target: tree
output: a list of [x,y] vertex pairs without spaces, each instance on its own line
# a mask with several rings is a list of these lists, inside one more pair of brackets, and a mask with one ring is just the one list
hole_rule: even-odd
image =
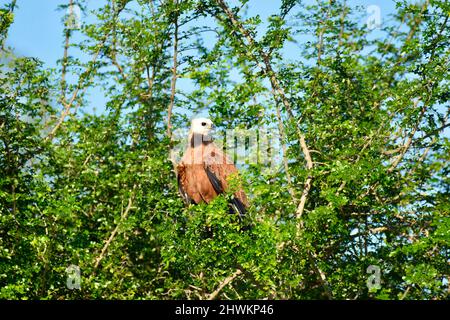
[[[0,131],[0,207],[0,296],[4,298],[87,299],[216,299],[444,299],[448,297],[449,265],[449,142],[448,138],[449,82],[449,4],[437,0],[413,4],[399,0],[392,22],[383,24],[376,38],[364,23],[362,13],[346,1],[318,1],[312,6],[289,0],[280,1],[280,9],[265,20],[244,11],[255,3],[242,0],[234,6],[224,0],[105,1],[94,11],[87,2],[69,0],[61,9],[78,5],[85,14],[96,18],[76,29],[65,23],[62,57],[57,69],[46,68],[34,57],[16,57],[2,44]],[[241,149],[259,155],[281,153],[280,162],[250,161],[241,164],[242,179],[251,204],[246,221],[252,228],[243,232],[238,218],[228,214],[227,195],[220,196],[211,204],[185,207],[177,192],[176,177],[170,152],[179,142],[174,129],[186,126],[189,117],[199,112],[207,112],[223,134],[230,129],[239,137],[225,136],[225,145],[241,144]],[[1,10],[0,39],[6,39],[16,8],[14,1]],[[106,92],[101,114],[90,114],[91,101],[88,92]],[[80,290],[67,287],[69,265],[80,267]],[[267,132],[274,133],[276,139],[264,144]],[[287,48],[299,49],[297,58]]]

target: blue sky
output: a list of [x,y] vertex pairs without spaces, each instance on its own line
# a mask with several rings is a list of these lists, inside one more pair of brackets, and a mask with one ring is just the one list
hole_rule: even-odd
[[[61,23],[63,12],[55,10],[58,5],[67,3],[69,1],[53,0],[17,0],[18,8],[15,13],[15,21],[10,31],[9,38],[7,43],[16,49],[16,52],[20,55],[32,56],[37,57],[43,61],[49,66],[55,66],[56,61],[62,56],[63,46],[63,27]],[[271,14],[276,12],[279,7],[281,0],[253,0],[249,2],[249,15],[259,14],[264,21]],[[362,6],[376,5],[380,6],[382,18],[387,19],[388,15],[393,12],[395,6],[394,1],[388,0],[381,1],[359,0],[349,1],[349,5],[364,5]],[[2,6],[10,1],[0,0]],[[104,1],[96,0],[89,3],[100,3]],[[86,19],[89,17],[82,17]]]
[[[58,59],[61,59],[63,52],[63,26],[61,22],[64,12],[57,10],[58,5],[67,4],[69,0],[17,0],[18,7],[15,11],[15,20],[10,30],[7,45],[14,48],[15,55],[36,57],[41,60],[49,67],[56,67]],[[282,0],[250,0],[248,4],[248,15],[251,16],[258,14],[264,22],[268,16],[277,12]],[[350,6],[360,5],[366,7],[370,5],[379,5],[382,21],[388,21],[388,15],[393,12],[395,5],[394,1],[388,0],[381,1],[359,0],[348,1]],[[90,100],[93,110],[101,111],[106,101],[102,94],[95,89],[90,91]],[[297,59],[300,52],[293,44],[287,44],[284,54],[287,59],[292,58]],[[91,0],[88,5],[91,9],[93,4],[99,6],[106,1],[100,0]],[[188,81],[179,81],[179,87],[186,86],[186,90],[189,85]],[[10,2],[5,0],[0,0],[1,6]],[[92,16],[82,16],[82,19],[91,20]],[[228,0],[231,6],[237,0]],[[74,40],[77,41],[77,33],[75,33]],[[311,0],[307,0],[306,3],[315,2]],[[205,38],[212,36],[205,34]],[[211,43],[210,39],[205,39],[206,41]]]

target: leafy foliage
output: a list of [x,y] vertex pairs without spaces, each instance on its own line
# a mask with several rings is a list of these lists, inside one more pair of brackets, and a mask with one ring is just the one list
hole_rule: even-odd
[[[318,1],[313,6],[282,0],[278,12],[265,19],[245,14],[244,9],[256,2],[242,1],[234,8],[221,0],[105,1],[94,10],[84,1],[69,1],[61,9],[77,4],[91,19],[77,30],[64,23],[64,55],[58,62],[58,69],[47,68],[34,57],[14,57],[10,48],[1,48],[0,109],[0,298],[8,299],[205,299],[218,297],[228,299],[448,299],[450,244],[449,162],[450,144],[448,137],[450,6],[442,0],[416,4],[400,1],[390,23],[385,23],[376,38],[361,20],[361,12],[342,1]],[[170,129],[185,127],[190,116],[206,111],[220,129],[276,128],[281,139],[283,158],[277,170],[267,170],[267,163],[246,163],[239,170],[252,206],[244,222],[228,212],[227,195],[219,196],[211,204],[185,207],[177,192],[177,182],[169,154],[175,141]],[[14,1],[0,10],[0,42],[3,46],[17,9]],[[67,287],[67,266],[78,265],[81,271],[80,290]],[[380,287],[368,288],[368,266],[377,266],[381,269]],[[106,105],[93,107],[90,94],[105,93]],[[299,55],[288,53],[295,47]],[[219,286],[232,276],[227,286]]]

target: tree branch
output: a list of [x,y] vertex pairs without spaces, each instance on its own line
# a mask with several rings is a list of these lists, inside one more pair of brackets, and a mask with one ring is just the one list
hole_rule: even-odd
[[171,87],[170,102],[168,106],[167,125],[167,135],[170,140],[172,139],[172,126],[171,121],[176,91],[177,69],[178,63],[177,59],[178,53],[178,18],[179,14],[178,9],[178,0],[173,0],[175,10],[174,25],[174,31],[173,54],[173,61],[172,74]]
[[[416,133],[426,109],[424,105],[420,113],[419,118],[416,124],[410,134],[405,144],[403,145],[401,153],[397,156],[388,169],[387,172],[390,173],[395,169],[403,158],[406,153],[411,145],[413,139],[415,134]],[[417,99],[414,103],[414,108],[416,108],[420,100],[421,99]]]
[[122,213],[119,221],[109,237],[101,251],[100,255],[95,259],[94,268],[94,270],[97,269],[100,263],[103,259],[109,246],[117,234],[120,226],[122,222],[126,219],[128,215],[130,210],[131,210],[135,195],[135,191],[136,185],[134,185],[130,196],[128,200],[128,204],[126,208]]
[[316,254],[313,250],[308,250],[308,255],[313,266],[314,270],[319,276],[320,281],[325,290],[325,294],[329,300],[333,299],[332,292],[331,290],[325,274],[321,269],[316,262],[318,258]]
[[[68,51],[70,44],[70,40],[71,32],[70,28],[69,28],[66,23],[65,30],[65,41],[63,57],[62,61],[61,82],[60,81],[61,87],[61,101],[64,106],[66,103],[66,95],[67,85],[66,78],[68,59]],[[73,9],[73,0],[70,0],[69,5],[70,10],[72,11]]]
[[[250,53],[253,59],[260,67],[265,76],[269,78],[272,88],[272,92],[276,100],[280,100],[283,104],[290,118],[294,120],[296,125],[296,129],[302,152],[306,161],[306,168],[308,172],[308,176],[304,184],[304,187],[300,201],[296,211],[296,215],[297,219],[300,219],[303,213],[312,183],[312,177],[310,173],[313,168],[313,163],[308,146],[307,146],[305,138],[298,125],[293,114],[291,104],[279,82],[276,74],[271,64],[270,58],[257,44],[255,40],[247,29],[237,19],[235,15],[223,0],[216,0],[216,2],[229,19],[233,27],[241,33],[247,41],[250,47],[248,52]],[[255,54],[252,49],[256,49],[264,65],[263,67]]]
[[[81,90],[85,80],[88,79],[93,69],[101,50],[106,42],[107,34],[100,44],[97,51],[90,62],[90,66],[86,69],[84,73],[80,75],[78,82],[77,87],[73,93],[71,98],[68,103],[63,103],[64,108],[58,121],[56,125],[46,137],[44,140],[47,141],[52,139],[56,133],[56,132],[65,120],[66,116],[70,114],[70,110],[80,91]],[[84,88],[83,93],[86,89],[88,88]]]
[[280,109],[280,108],[277,102],[276,106],[277,112],[278,125],[280,134],[280,141],[282,146],[283,156],[283,162],[287,180],[288,186],[288,190],[291,196],[296,204],[298,203],[298,200],[296,195],[295,190],[292,186],[292,181],[291,176],[289,170],[288,160],[287,157],[286,138],[285,129],[282,121]]
[[213,300],[218,296],[222,289],[230,283],[237,277],[242,274],[242,270],[238,269],[232,274],[232,275],[224,279],[219,285],[217,289],[208,296],[208,300]]

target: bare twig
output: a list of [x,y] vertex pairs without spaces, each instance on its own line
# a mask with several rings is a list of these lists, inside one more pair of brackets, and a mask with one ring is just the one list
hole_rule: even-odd
[[[71,29],[66,24],[65,31],[65,41],[63,57],[62,61],[61,82],[61,101],[63,105],[66,104],[66,97],[67,85],[66,78],[68,59],[68,52],[70,44]],[[72,15],[73,5],[73,0],[70,0],[69,5],[70,10]]]
[[172,127],[171,120],[175,97],[176,91],[177,69],[178,63],[177,59],[178,53],[178,15],[179,15],[177,6],[178,4],[178,0],[173,0],[174,4],[174,8],[176,11],[174,19],[174,31],[173,54],[172,78],[171,83],[171,90],[170,101],[168,106],[167,125],[167,136],[171,141],[172,135]]
[[281,144],[283,153],[283,162],[287,180],[288,186],[288,190],[292,198],[297,205],[298,201],[295,191],[295,190],[292,185],[292,181],[291,176],[289,170],[287,154],[286,141],[286,137],[285,130],[281,116],[280,108],[278,104],[279,103],[276,104],[277,114],[278,124],[280,135]]
[[316,254],[313,250],[309,250],[308,253],[311,262],[313,266],[314,270],[319,276],[320,281],[325,290],[325,294],[329,300],[333,299],[333,297],[331,289],[325,274],[321,269],[316,262],[318,261],[318,258]]
[[208,300],[213,300],[218,296],[222,289],[235,279],[237,277],[242,274],[242,270],[238,269],[230,276],[229,276],[222,281],[219,285],[217,289],[208,296]]
[[[416,133],[426,109],[424,105],[420,113],[419,118],[404,145],[403,145],[401,153],[397,156],[388,169],[387,172],[390,173],[396,168],[408,150],[411,144],[415,134]],[[414,103],[414,108],[416,108],[420,100],[421,99],[417,99]]]
[[400,298],[400,300],[404,300],[407,295],[409,292],[411,288],[409,285],[403,294]]
[[[318,36],[318,48],[317,61],[317,65],[320,65],[321,61],[321,57],[323,52],[323,46],[324,34],[326,29],[325,27],[321,27]],[[320,21],[320,24],[327,23],[329,19],[331,8],[331,7],[333,0],[329,0],[329,5],[326,16],[325,16],[324,20]]]
[[130,196],[128,200],[128,204],[125,210],[121,214],[120,220],[117,224],[113,231],[111,232],[110,237],[109,237],[101,251],[100,255],[95,259],[94,268],[95,269],[97,269],[100,263],[103,259],[109,246],[117,234],[120,226],[122,223],[127,217],[132,207],[135,195],[135,191],[136,185],[134,185]]
[[73,93],[71,98],[69,102],[63,102],[64,108],[62,112],[60,117],[57,122],[55,126],[46,137],[45,140],[51,140],[54,136],[56,132],[62,124],[67,116],[69,114],[74,102],[78,96],[80,91],[85,92],[87,88],[82,89],[83,86],[86,79],[89,79],[90,76],[101,50],[105,44],[107,36],[105,37],[98,47],[97,51],[91,60],[90,65],[80,77],[79,76],[77,87]]
[[340,29],[338,47],[341,48],[345,30],[345,18],[347,13],[346,10],[346,1],[344,0],[342,6],[342,12],[340,18]]

